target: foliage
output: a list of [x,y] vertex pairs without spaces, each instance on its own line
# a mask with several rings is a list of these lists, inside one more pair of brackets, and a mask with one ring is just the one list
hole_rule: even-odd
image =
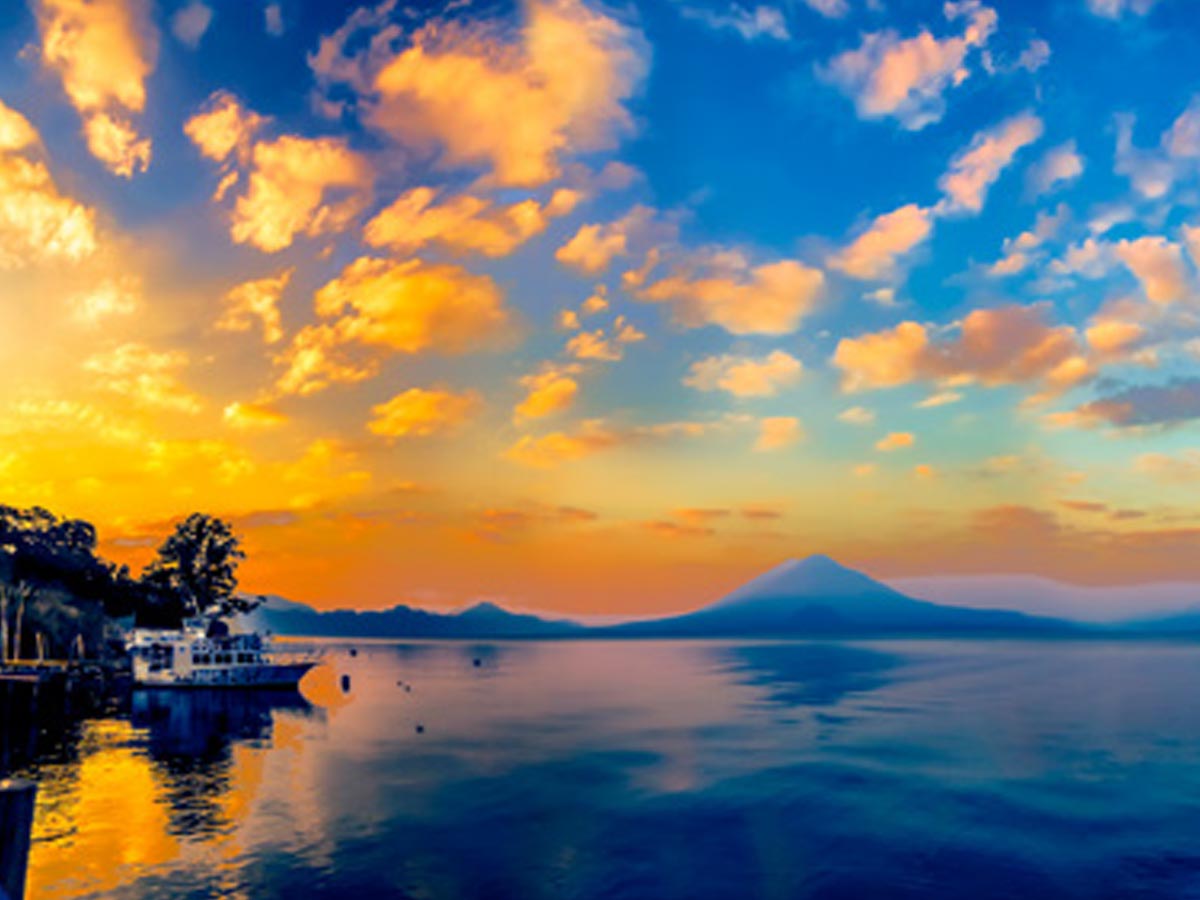
[[39,634],[49,656],[61,659],[73,656],[81,639],[89,657],[106,653],[113,640],[114,619],[132,616],[139,626],[177,628],[184,617],[201,613],[228,615],[253,610],[262,600],[236,594],[236,568],[245,555],[228,522],[198,512],[182,520],[161,546],[140,580],[132,578],[128,569],[97,556],[97,530],[87,521],[59,517],[40,507],[24,509],[0,504],[0,657],[34,657]]
[[236,593],[237,583],[236,574],[238,565],[245,556],[239,540],[227,522],[205,514],[194,513],[181,521],[158,549],[156,557],[143,573],[142,582],[154,597],[153,603],[175,609],[183,616],[206,614],[229,615],[252,611],[260,601]]
[[142,599],[142,591],[125,568],[96,556],[96,529],[84,520],[61,518],[38,506],[26,510],[0,504],[0,581],[12,584],[24,583],[37,588],[55,588],[84,599],[101,602],[109,616],[124,616],[135,612]]

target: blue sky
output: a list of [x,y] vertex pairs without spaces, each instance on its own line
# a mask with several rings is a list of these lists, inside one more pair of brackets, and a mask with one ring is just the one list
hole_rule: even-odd
[[[608,613],[674,608],[785,556],[824,550],[888,576],[1020,571],[1101,583],[1197,578],[1199,363],[1200,29],[1186,0],[1056,0],[1052,2],[797,0],[788,4],[531,0],[517,5],[109,0],[32,0],[0,9],[0,256],[0,362],[13,374],[0,425],[9,439],[0,467],[13,500],[95,518],[113,551],[133,561],[171,519],[201,504],[246,524],[256,585],[320,603],[428,598],[443,604],[496,595],[527,605]],[[642,586],[614,601],[615,571]]]

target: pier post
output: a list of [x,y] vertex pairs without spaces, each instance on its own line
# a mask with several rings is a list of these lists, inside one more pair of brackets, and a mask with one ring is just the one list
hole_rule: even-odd
[[36,791],[36,785],[29,781],[0,779],[0,896],[6,900],[23,900],[32,829]]

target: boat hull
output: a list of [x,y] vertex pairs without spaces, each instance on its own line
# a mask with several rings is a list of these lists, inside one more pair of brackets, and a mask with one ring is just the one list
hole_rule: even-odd
[[228,688],[233,689],[296,688],[301,680],[317,663],[309,661],[290,663],[276,663],[191,670],[185,674],[171,671],[146,673],[134,679],[136,686],[144,688]]

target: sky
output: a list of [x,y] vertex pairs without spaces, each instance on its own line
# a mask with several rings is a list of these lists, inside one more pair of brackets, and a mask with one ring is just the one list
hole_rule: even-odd
[[197,510],[228,518],[246,541],[243,587],[327,607],[459,606],[486,598],[516,608],[580,614],[655,614],[696,607],[785,558],[821,552],[885,578],[1019,573],[1100,586],[1200,580],[1200,24],[1192,0],[957,0],[790,0],[782,5],[693,0],[370,3],[294,0],[15,0],[0,7],[0,486],[3,502],[86,518],[99,526],[102,553],[139,569],[176,519]]

